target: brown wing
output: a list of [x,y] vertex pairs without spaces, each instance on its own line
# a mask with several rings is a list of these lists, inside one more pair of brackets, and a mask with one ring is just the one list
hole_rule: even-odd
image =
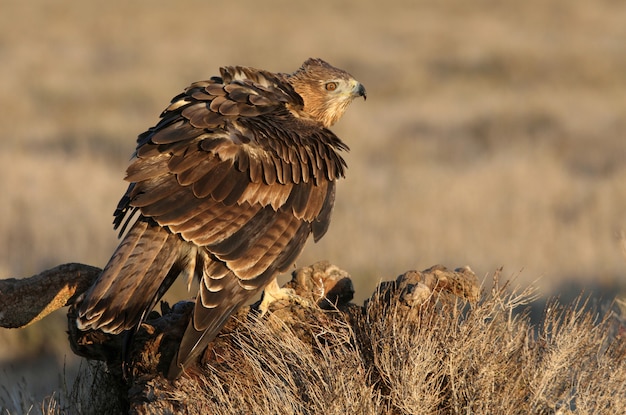
[[[152,218],[161,226],[181,235],[183,239],[205,248],[219,260],[224,261],[240,280],[251,280],[265,270],[270,258],[276,258],[281,249],[273,244],[288,237],[276,234],[276,227],[284,226],[287,235],[295,234],[294,221],[316,229],[316,240],[325,232],[330,206],[323,210],[325,202],[332,205],[333,181],[343,175],[345,163],[335,151],[347,148],[333,133],[313,123],[293,117],[284,104],[302,105],[282,90],[289,88],[288,84],[272,89],[249,80],[223,84],[215,80],[193,84],[185,93],[177,97],[163,114],[161,123],[140,137],[135,159],[128,169],[127,180],[133,182],[117,215],[121,216],[129,210],[138,209],[143,216]],[[272,247],[278,252],[271,256]]]
[[[127,172],[127,179],[131,183],[116,212],[116,226],[129,221],[133,213],[140,213],[139,220],[149,222],[182,238],[178,262],[184,262],[201,279],[200,290],[192,320],[181,344],[177,364],[187,365],[217,333],[231,313],[264,287],[276,273],[286,269],[294,262],[311,232],[317,241],[326,231],[334,198],[334,180],[343,176],[345,164],[336,151],[348,148],[332,133],[313,122],[293,117],[287,106],[302,107],[301,98],[278,75],[237,67],[222,69],[222,77],[194,84],[182,94],[174,98],[157,125],[139,137],[135,158]],[[166,269],[158,276],[145,275],[140,278],[152,280],[151,287],[171,285]],[[92,306],[84,306],[85,314],[104,307],[96,305],[98,297],[116,301],[112,295],[93,295]],[[133,324],[113,322],[108,325],[129,328]],[[153,296],[143,306],[151,306],[158,300]],[[137,291],[142,281],[130,285]],[[126,316],[127,322],[141,315]],[[110,283],[102,286],[111,291]]]

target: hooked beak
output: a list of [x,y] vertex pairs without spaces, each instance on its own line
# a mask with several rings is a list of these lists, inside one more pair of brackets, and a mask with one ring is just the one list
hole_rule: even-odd
[[357,96],[362,96],[364,99],[365,100],[367,99],[367,95],[365,87],[360,83],[358,83],[355,89],[355,92]]

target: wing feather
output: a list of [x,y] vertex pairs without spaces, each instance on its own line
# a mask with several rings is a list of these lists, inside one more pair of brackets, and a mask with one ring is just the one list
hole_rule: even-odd
[[131,189],[130,188],[129,200],[130,205],[134,207],[145,208],[167,197],[180,190],[180,186],[178,186],[173,176],[169,175],[161,175],[142,182],[134,182],[135,186]]
[[303,226],[303,222],[289,214],[282,214],[265,233],[254,242],[248,249],[248,254],[231,261],[227,261],[228,266],[241,280],[250,280],[260,275],[268,269],[272,265],[288,244],[299,227]]
[[184,120],[178,119],[178,120],[155,131],[151,138],[151,142],[155,144],[167,144],[193,139],[198,136],[198,132],[190,124]]
[[336,185],[335,182],[329,182],[328,187],[322,207],[319,213],[313,223],[312,231],[315,243],[320,240],[322,236],[326,233],[330,222],[330,218],[335,198],[335,189]]
[[245,147],[241,146],[240,146],[237,153],[236,158],[237,163],[236,164],[237,169],[241,172],[247,172],[250,166],[250,157],[248,153],[248,151],[246,151]]
[[231,236],[237,232],[256,215],[261,208],[260,206],[255,206],[241,209],[224,209],[218,210],[219,208],[204,211],[180,225],[171,227],[174,231],[180,233],[185,240],[193,241],[196,245],[205,246],[218,243]]
[[223,202],[224,204],[229,206],[235,203],[239,199],[249,184],[249,179],[243,174],[236,172],[231,172],[227,180],[223,180],[213,191],[211,195],[216,201]]
[[263,179],[263,170],[262,163],[258,157],[253,153],[249,153],[249,173],[251,182],[256,184],[261,182]]
[[229,99],[225,96],[216,96],[211,102],[209,108],[211,111],[216,113],[219,112],[219,109],[222,103],[226,102]]
[[192,188],[196,197],[200,199],[207,198],[222,181],[228,178],[233,166],[232,160],[227,160],[225,161],[218,161],[217,163],[213,163],[208,171],[197,181],[193,183]]
[[167,214],[176,209],[178,205],[185,203],[186,200],[191,200],[188,190],[177,185],[175,179],[171,179],[172,183],[169,184],[173,190],[163,198],[141,208],[141,213],[145,216],[157,218]]
[[[84,329],[97,327],[114,334],[134,328],[169,286],[178,273],[178,268],[169,274],[179,256],[176,246],[175,236],[147,221],[137,221],[117,249],[95,284],[91,287],[79,309],[79,326]],[[158,279],[153,276],[161,274]]]
[[176,174],[176,178],[181,186],[189,186],[199,181],[207,175],[207,171],[209,172],[214,169],[219,161],[212,158],[207,158],[207,155],[199,151],[198,152],[198,163],[185,163],[185,166],[178,166],[182,168],[187,167],[185,170],[183,170]]
[[277,177],[277,168],[275,162],[272,158],[268,156],[263,156],[265,157],[261,157],[261,161],[263,169],[263,173],[264,183],[269,185],[273,185],[276,181]]
[[211,83],[204,87],[205,91],[209,94],[213,96],[222,96],[226,95],[226,92],[222,83]]
[[207,249],[221,260],[225,261],[236,258],[246,253],[247,248],[271,226],[272,226],[277,217],[276,212],[270,207],[265,207],[257,212],[253,217],[230,236],[222,241],[214,244],[208,245]]
[[136,158],[129,166],[126,173],[126,180],[130,182],[137,182],[149,179],[162,175],[167,172],[167,167],[165,164],[169,158],[169,155],[161,154],[154,157],[146,158]]

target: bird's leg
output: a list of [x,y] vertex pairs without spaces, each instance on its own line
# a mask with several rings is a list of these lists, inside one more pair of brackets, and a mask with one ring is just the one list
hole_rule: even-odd
[[282,288],[279,286],[276,278],[273,278],[271,282],[265,287],[261,303],[258,308],[261,312],[261,316],[265,315],[269,309],[270,305],[274,302],[284,300],[288,301],[295,300],[299,302],[300,298],[293,289],[289,288]]

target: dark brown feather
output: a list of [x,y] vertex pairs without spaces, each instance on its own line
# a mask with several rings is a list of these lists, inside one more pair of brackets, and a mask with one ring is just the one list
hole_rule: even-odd
[[266,156],[261,157],[261,161],[263,172],[264,183],[268,185],[273,185],[276,181],[277,177],[276,164],[272,157]]
[[220,114],[227,116],[234,116],[239,115],[237,103],[230,100],[225,101],[219,105],[219,110]]
[[206,153],[190,146],[187,151],[181,154],[173,155],[165,153],[164,155],[167,159],[165,167],[169,173],[178,174],[193,168],[208,158],[209,163],[214,157],[207,157]]
[[221,96],[226,95],[226,91],[224,89],[224,85],[220,83],[213,83],[206,86],[205,89],[207,93],[213,96]]
[[259,95],[250,95],[249,97],[249,101],[252,105],[259,106],[269,106],[273,104],[273,101],[269,98],[265,96]]
[[228,206],[231,206],[238,202],[243,193],[249,185],[249,178],[242,173],[238,172],[231,172],[231,173],[227,180],[223,180],[214,190],[211,194],[214,199],[223,203]]
[[[219,135],[215,133],[208,139],[204,140],[199,144],[201,149],[208,153],[215,153],[219,147],[220,147],[231,142],[229,138],[224,136]],[[209,155],[205,154],[205,158]]]
[[238,103],[237,106],[237,110],[239,114],[240,115],[246,117],[252,117],[260,115],[264,113],[260,108],[256,106],[243,103]]
[[320,240],[324,235],[327,231],[328,227],[330,223],[330,218],[332,211],[334,203],[335,197],[335,189],[336,185],[335,182],[329,182],[324,202],[320,211],[318,215],[314,220],[312,230],[315,243]]
[[165,163],[170,156],[163,154],[146,159],[135,159],[128,168],[126,174],[126,180],[132,182],[136,182],[150,179],[167,173],[167,166]]
[[195,245],[204,246],[218,243],[231,236],[236,232],[262,209],[260,206],[252,206],[246,205],[229,207],[218,203],[216,203],[204,210],[199,212],[193,216],[185,216],[186,220],[170,226],[173,231],[178,233],[186,240],[193,241]]
[[219,161],[215,163],[211,163],[210,168],[198,181],[194,182],[192,186],[194,194],[200,199],[205,198],[210,195],[213,191],[221,182],[227,178],[232,168],[233,161],[227,160],[225,161]]
[[189,168],[176,174],[176,178],[181,186],[188,186],[193,184],[197,182],[209,172],[214,168],[219,161],[214,159],[206,160],[206,155],[204,160],[200,161],[197,165],[188,165]]
[[249,101],[249,97],[251,93],[250,89],[237,85],[231,84],[224,89],[228,92],[228,98],[233,101],[239,103],[246,103]]
[[212,111],[216,113],[219,112],[219,109],[222,104],[228,100],[229,99],[225,96],[219,96],[215,97],[211,102],[209,108]]
[[237,169],[241,172],[244,172],[248,170],[250,165],[250,157],[248,153],[245,148],[246,147],[240,146],[239,147],[238,152],[236,158],[236,165]]
[[197,100],[204,101],[210,101],[214,100],[215,96],[207,93],[201,90],[200,90],[193,92],[191,95],[191,97]]
[[131,200],[132,206],[137,207],[144,208],[165,198],[180,190],[180,186],[176,182],[175,176],[168,174],[152,178],[149,180],[138,182],[129,195]]
[[248,154],[249,167],[249,171],[250,179],[252,183],[261,183],[263,179],[263,171],[262,162],[256,154]]
[[215,255],[221,260],[226,262],[237,258],[247,253],[246,248],[253,244],[255,240],[261,236],[271,226],[277,218],[276,212],[270,207],[265,207],[259,211],[246,223],[230,236],[222,241],[208,246],[209,251]]
[[[80,306],[80,328],[85,329],[97,327],[107,332],[118,334],[123,331],[135,328],[154,303],[155,299],[179,255],[176,242],[169,239],[174,236],[162,228],[146,221],[138,221],[128,233],[103,271],[102,275],[86,294],[86,298]],[[146,275],[151,275],[150,279],[142,278]],[[173,281],[167,281],[169,287]],[[153,277],[161,274],[161,278]]]

